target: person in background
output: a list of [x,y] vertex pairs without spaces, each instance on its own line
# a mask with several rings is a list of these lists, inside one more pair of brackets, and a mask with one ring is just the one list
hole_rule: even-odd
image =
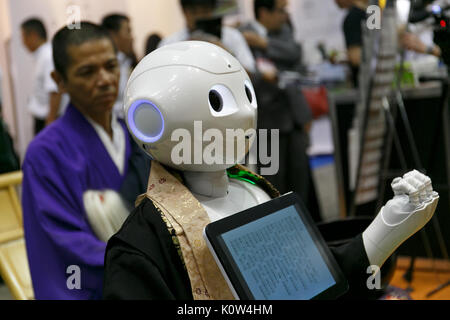
[[418,53],[423,54],[427,54],[432,55],[438,58],[441,57],[441,51],[440,47],[434,44],[427,45],[419,36],[413,33],[409,32],[405,32],[400,39],[402,46],[406,49]]
[[362,25],[366,20],[366,9],[368,5],[367,0],[335,0],[336,4],[342,9],[349,9],[343,23],[343,30],[347,52],[347,56],[351,72],[351,78],[354,86],[358,87],[358,75],[362,57],[363,36],[362,35]]
[[145,49],[145,53],[146,55],[152,52],[158,48],[158,46],[162,39],[160,35],[155,33],[149,35],[147,39]]
[[287,0],[256,0],[254,3],[254,9],[255,19],[242,27],[240,29],[255,56],[256,60],[260,56],[264,56],[274,63],[276,67],[279,71],[295,71],[300,70],[302,50],[301,45],[294,39],[292,27],[289,22],[288,14],[286,10]]
[[22,23],[21,27],[23,43],[27,50],[32,53],[35,61],[34,68],[34,72],[32,76],[33,82],[32,95],[29,97],[28,108],[34,119],[34,135],[38,134],[44,127],[57,119],[60,107],[62,97],[50,75],[54,68],[52,58],[52,49],[51,44],[47,42],[47,33],[44,25],[40,19],[36,18],[30,18]]
[[[356,88],[358,85],[358,75],[362,57],[363,35],[362,27],[367,17],[366,11],[368,4],[368,0],[335,0],[336,4],[342,9],[348,9],[348,12],[344,20],[343,29],[347,50],[347,55],[352,74],[352,82]],[[439,47],[433,44],[433,45],[428,46],[414,33],[408,31],[404,31],[400,33],[399,43],[406,49],[417,53],[426,54],[430,54],[440,58],[441,53]]]
[[117,55],[119,63],[120,71],[119,94],[113,109],[114,113],[120,118],[123,119],[123,93],[126,87],[127,82],[132,70],[137,63],[137,59],[133,47],[133,37],[129,18],[127,16],[120,14],[111,14],[104,17],[102,21],[102,27],[109,31],[111,36],[118,51]]
[[286,9],[288,4],[286,0],[254,0],[254,9],[256,20],[250,22],[240,28],[255,56],[258,73],[265,70],[269,65],[275,72],[275,77],[271,78],[263,75],[253,78],[258,104],[258,129],[280,129],[279,148],[280,170],[274,175],[264,177],[283,193],[293,191],[297,192],[308,207],[315,221],[320,221],[319,210],[306,151],[309,144],[309,131],[312,120],[311,110],[298,84],[294,81],[282,86],[281,81],[283,71],[299,72],[301,68],[301,46],[295,41],[292,30],[289,24],[289,17]]
[[[0,174],[15,171],[20,169],[20,164],[19,159],[14,149],[13,141],[11,137],[7,126],[0,113]],[[0,104],[0,111],[1,109],[1,102]]]
[[[149,172],[149,162],[129,135],[124,122],[118,119],[112,111],[118,92],[120,73],[115,46],[108,32],[99,26],[91,23],[81,22],[79,29],[61,28],[52,40],[55,71],[51,74],[61,92],[68,93],[71,102],[64,115],[35,138],[28,147],[23,165],[23,184],[22,203],[25,239],[35,299],[100,299],[102,291],[104,255],[106,244],[95,231],[102,227],[94,223],[98,217],[88,209],[109,201],[110,193],[115,200],[113,209],[134,201],[138,195],[144,193]],[[102,190],[110,190],[103,195]],[[92,200],[92,192],[97,192]],[[102,211],[106,216],[111,213]]]
[[219,46],[232,53],[240,62],[248,72],[253,73],[255,70],[255,62],[252,54],[243,36],[237,29],[226,26],[221,26],[221,36],[220,38],[209,33],[204,33],[205,30],[199,31],[197,27],[197,22],[202,19],[209,19],[215,17],[215,11],[217,3],[217,0],[180,0],[181,7],[186,21],[186,27],[180,31],[162,40],[159,45],[160,47],[169,44],[180,41],[193,40],[201,40],[210,42]]
[[[429,6],[433,4],[439,4],[439,2],[434,0],[423,0],[421,1],[415,1],[411,3],[409,18],[410,24],[408,25],[409,29],[407,32],[401,32],[400,37],[400,41],[403,47],[408,50],[419,54],[419,56],[414,55],[407,58],[418,58],[422,54],[432,55],[438,58],[441,58],[441,51],[440,47],[433,43],[433,26],[429,24],[430,13]],[[440,6],[445,5],[442,2]]]

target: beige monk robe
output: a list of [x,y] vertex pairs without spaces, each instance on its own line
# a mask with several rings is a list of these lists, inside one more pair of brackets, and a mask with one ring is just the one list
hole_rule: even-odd
[[203,237],[203,228],[210,223],[207,212],[187,188],[161,165],[157,161],[152,161],[148,187],[146,195],[161,212],[165,217],[174,229],[179,242],[184,261],[190,280],[194,300],[230,300],[234,298],[214,259],[211,254]]

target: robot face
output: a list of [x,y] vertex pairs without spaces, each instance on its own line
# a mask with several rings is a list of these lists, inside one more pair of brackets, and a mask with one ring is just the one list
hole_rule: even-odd
[[249,77],[241,65],[231,54],[216,46],[205,42],[193,41],[186,41],[163,47],[146,56],[137,66],[130,77],[125,94],[125,112],[127,125],[136,142],[154,159],[166,165],[185,171],[217,171],[230,167],[244,158],[256,136],[257,103],[255,93]]

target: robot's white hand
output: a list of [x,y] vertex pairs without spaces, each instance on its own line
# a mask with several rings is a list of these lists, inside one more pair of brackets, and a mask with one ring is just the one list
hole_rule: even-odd
[[431,218],[435,211],[439,197],[437,193],[433,191],[430,178],[416,170],[407,173],[401,178],[394,179],[391,185],[394,193],[394,197],[386,203],[369,227],[364,231],[363,236],[364,244],[369,261],[373,265],[381,266],[385,261],[395,250],[398,246],[424,226]]

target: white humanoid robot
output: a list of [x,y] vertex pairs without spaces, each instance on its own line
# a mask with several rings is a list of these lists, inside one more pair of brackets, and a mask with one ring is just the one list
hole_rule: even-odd
[[[226,156],[226,145],[239,139],[227,137],[227,129],[256,129],[257,106],[255,94],[250,80],[242,65],[230,54],[221,48],[205,42],[190,41],[177,43],[160,48],[143,59],[134,70],[129,80],[125,98],[125,111],[128,128],[138,144],[155,160],[167,166],[181,171],[189,190],[205,209],[212,222],[270,200],[270,196],[258,186],[247,182],[228,178],[226,170],[245,157],[254,139],[241,138],[248,141],[244,153],[234,152],[234,156]],[[363,233],[364,246],[370,263],[380,267],[399,245],[425,225],[433,215],[439,198],[432,188],[430,179],[419,172],[413,171],[393,181],[392,185],[395,195],[381,210],[370,226]],[[203,150],[211,143],[211,139],[203,139],[203,133],[195,132],[198,128],[193,124],[197,121],[201,121],[203,131],[214,129],[223,135],[224,154],[218,157],[223,163],[206,164],[203,159],[195,161],[195,155],[198,150]],[[173,160],[173,150],[180,142],[180,136],[173,133],[180,129],[193,136],[189,160],[182,163]],[[203,149],[198,149],[200,143]]]
[[[211,220],[214,221],[269,200],[270,196],[257,186],[238,180],[228,178],[225,170],[243,158],[246,154],[237,154],[234,160],[225,157],[224,164],[195,164],[191,163],[175,164],[172,160],[172,150],[180,141],[171,139],[172,131],[181,128],[187,130],[195,138],[194,121],[202,121],[203,129],[219,129],[226,138],[226,129],[243,129],[256,128],[257,107],[255,94],[249,78],[244,69],[234,57],[223,49],[208,43],[191,41],[179,43],[164,47],[143,59],[134,71],[129,81],[126,95],[125,110],[127,125],[136,140],[152,158],[170,167],[183,171],[187,187],[205,208]],[[370,263],[380,267],[400,244],[424,226],[433,215],[439,198],[437,193],[432,191],[431,179],[417,171],[412,171],[393,181],[392,186],[395,196],[381,210],[374,221],[363,233],[364,246]],[[211,141],[202,141],[205,147]],[[192,143],[192,155],[196,151]]]

